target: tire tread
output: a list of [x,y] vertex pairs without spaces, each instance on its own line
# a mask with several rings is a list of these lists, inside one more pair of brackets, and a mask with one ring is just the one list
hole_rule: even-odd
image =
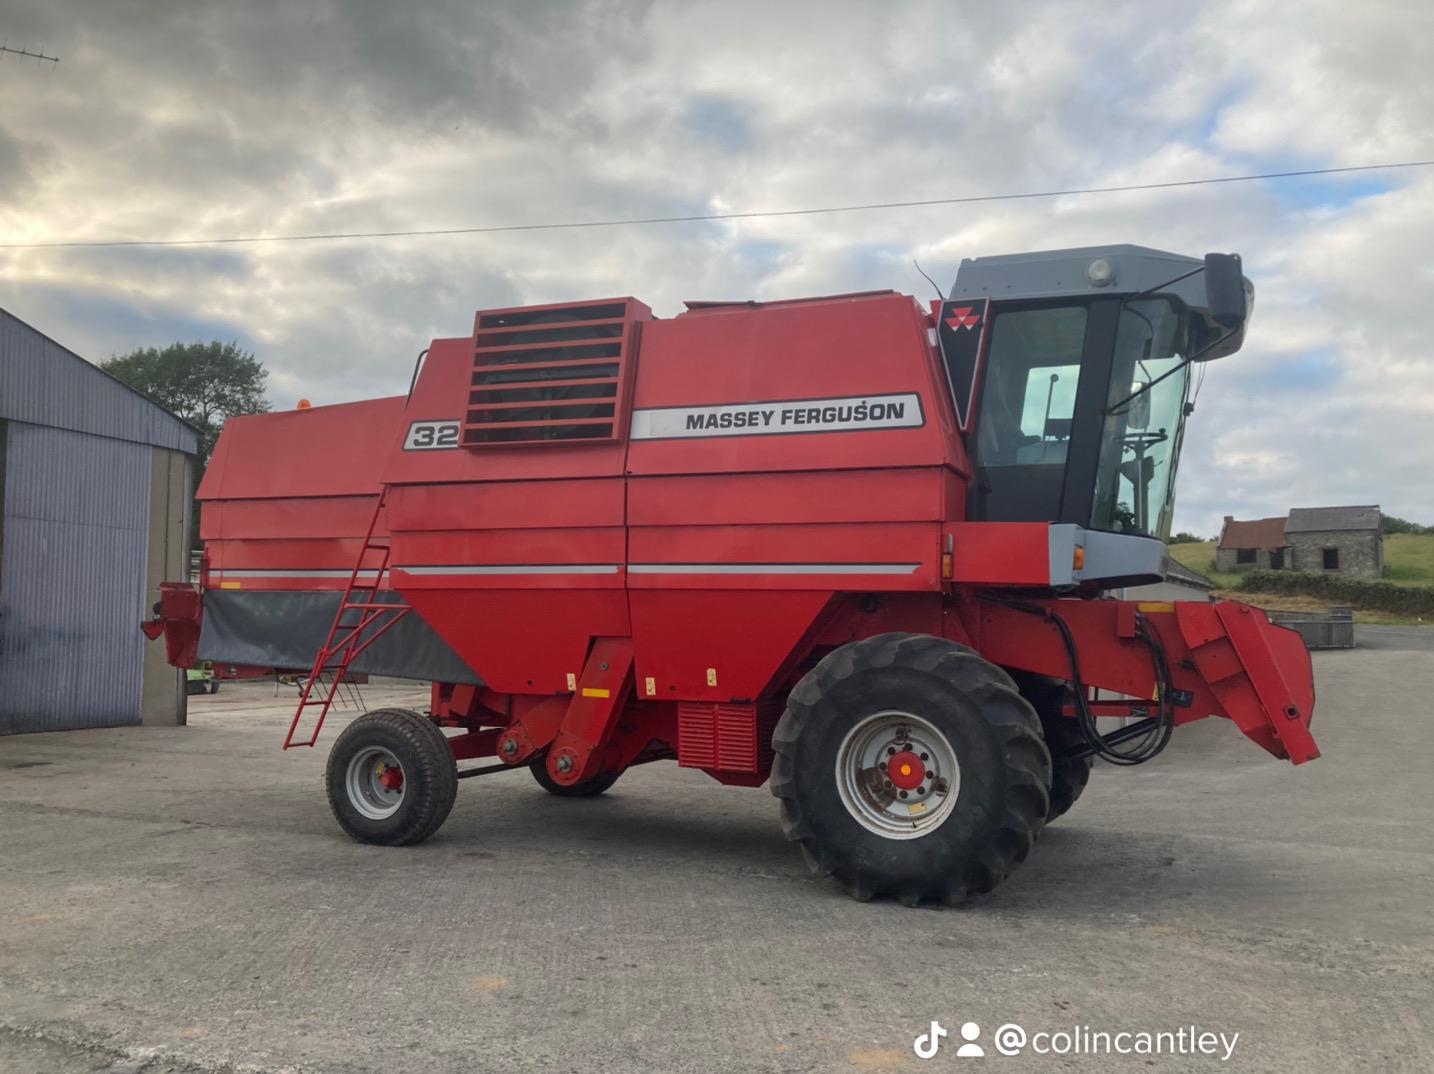
[[[349,724],[335,742],[325,774],[325,790],[330,807],[341,827],[355,840],[387,846],[412,845],[426,840],[444,823],[456,799],[457,773],[452,752],[440,728],[428,717],[407,709],[381,709],[366,713]],[[348,744],[380,727],[395,734],[408,744],[417,759],[419,769],[413,776],[405,775],[405,785],[418,788],[417,806],[391,832],[375,835],[354,830],[346,819],[347,796],[343,773],[335,779],[335,759],[344,757]]]
[[[773,736],[774,756],[770,787],[781,803],[780,818],[785,837],[799,845],[812,871],[832,877],[854,898],[864,902],[879,895],[891,895],[907,906],[933,899],[952,906],[963,904],[970,894],[989,892],[1028,854],[1049,812],[1051,763],[1038,716],[1007,673],[968,647],[935,636],[890,632],[846,645],[823,658],[792,690]],[[816,838],[796,796],[795,746],[803,728],[817,717],[814,710],[826,692],[857,671],[898,667],[917,670],[944,680],[979,702],[990,726],[996,731],[1007,769],[1007,802],[991,838],[958,875],[893,883],[874,872],[838,862]]]

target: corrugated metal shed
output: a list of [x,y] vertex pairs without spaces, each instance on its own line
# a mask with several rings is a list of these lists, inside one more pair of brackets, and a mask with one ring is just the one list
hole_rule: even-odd
[[0,418],[195,453],[199,445],[196,431],[186,423],[4,310],[0,310]]
[[198,449],[196,430],[23,322],[0,309],[0,734],[183,720],[183,700],[175,672],[166,666],[146,680],[147,649],[138,627],[152,598],[151,562],[157,552],[181,562],[189,508],[189,465],[186,458]]
[[144,607],[151,461],[149,446],[27,423],[11,422],[6,449],[4,540],[0,563],[0,726],[13,733],[139,722],[144,639],[136,627]]
[[1378,505],[1342,506],[1291,509],[1285,529],[1287,533],[1370,530],[1379,530],[1381,521],[1381,512]]

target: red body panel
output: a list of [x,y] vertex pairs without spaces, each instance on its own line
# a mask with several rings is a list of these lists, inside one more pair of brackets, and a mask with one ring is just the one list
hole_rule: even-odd
[[[1069,656],[1054,625],[978,599],[988,587],[1051,587],[1049,525],[964,522],[970,466],[949,395],[930,316],[905,295],[879,294],[795,303],[709,308],[661,321],[625,298],[620,369],[610,377],[615,438],[456,447],[458,436],[491,436],[509,413],[527,436],[544,422],[525,418],[540,403],[475,403],[493,394],[494,362],[544,360],[564,344],[494,344],[514,310],[480,313],[480,339],[434,340],[411,399],[396,398],[237,419],[227,425],[200,491],[210,586],[276,592],[344,590],[385,486],[387,506],[372,533],[390,550],[381,578],[487,685],[434,691],[445,722],[523,728],[519,761],[551,746],[550,762],[566,749],[567,780],[644,755],[656,727],[673,748],[682,726],[693,750],[685,759],[740,783],[765,775],[771,708],[812,661],[838,644],[890,630],[937,634],[973,645],[996,664],[1066,678]],[[1195,699],[1181,717],[1227,714],[1264,747],[1298,762],[1310,758],[1308,676],[1286,639],[1259,616],[1147,612],[1170,656],[1174,686]],[[1132,607],[1111,600],[1050,600],[1077,638],[1087,683],[1147,698],[1155,684],[1148,650],[1134,640]],[[623,693],[622,703],[590,707],[578,686],[588,679]],[[621,654],[621,683],[591,663],[598,652]],[[531,702],[556,696],[572,699],[564,715]],[[438,427],[457,429],[452,447],[435,447]],[[582,383],[556,367],[544,385]],[[1297,708],[1277,729],[1268,713]],[[745,775],[723,759],[757,766]]]

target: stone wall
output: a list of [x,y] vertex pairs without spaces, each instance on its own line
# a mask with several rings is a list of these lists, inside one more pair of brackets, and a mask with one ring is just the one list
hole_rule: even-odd
[[1338,549],[1339,555],[1338,573],[1352,577],[1377,578],[1382,576],[1383,560],[1382,535],[1375,530],[1356,531],[1315,531],[1287,534],[1289,545],[1287,566],[1295,570],[1322,573],[1326,571],[1323,552],[1328,548]]

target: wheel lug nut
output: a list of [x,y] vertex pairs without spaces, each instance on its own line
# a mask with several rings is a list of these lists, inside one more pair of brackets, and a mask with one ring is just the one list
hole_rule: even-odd
[[894,747],[887,747],[887,756],[894,756],[897,751]]
[[883,771],[887,770],[887,765],[885,761],[881,761],[878,767]]
[[929,755],[923,751],[919,756],[922,761],[925,762],[929,760]]
[[919,786],[917,789],[917,795],[925,795],[927,788],[924,786]]
[[903,790],[899,792],[899,797],[902,799],[906,799],[908,796],[908,791]]

